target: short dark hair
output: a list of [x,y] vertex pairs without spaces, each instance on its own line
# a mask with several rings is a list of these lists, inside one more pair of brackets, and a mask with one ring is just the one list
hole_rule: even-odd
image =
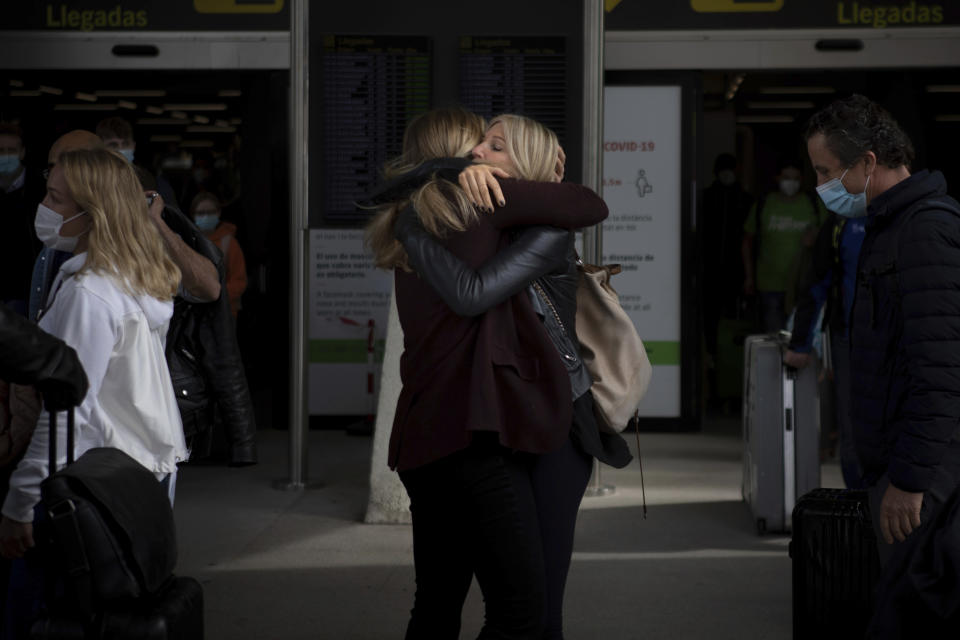
[[844,166],[852,166],[869,150],[877,156],[878,163],[888,168],[909,167],[914,158],[914,149],[911,141],[888,111],[862,95],[856,94],[836,101],[812,116],[807,126],[805,141],[817,134],[824,135],[827,147]]
[[735,170],[737,166],[737,160],[735,156],[729,153],[721,153],[716,158],[714,164],[714,173],[716,174],[724,170]]
[[97,124],[95,132],[102,139],[114,137],[124,140],[133,140],[133,129],[129,122],[122,118],[114,116],[103,119]]
[[194,196],[191,202],[189,209],[191,216],[196,210],[201,202],[208,201],[213,202],[218,209],[222,208],[219,198],[214,193],[207,191],[201,191]]
[[18,125],[11,123],[0,123],[0,135],[15,136],[20,140],[21,149],[24,144],[23,134],[21,129]]

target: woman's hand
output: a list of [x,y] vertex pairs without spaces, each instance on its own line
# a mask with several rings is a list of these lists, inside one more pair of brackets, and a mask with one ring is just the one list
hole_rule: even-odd
[[565,172],[565,166],[566,156],[564,150],[558,146],[558,155],[555,168],[554,181],[557,182],[562,182]]
[[11,559],[22,557],[26,551],[34,546],[32,523],[29,522],[25,523],[12,520],[4,516],[0,522],[0,553],[4,558]]
[[493,202],[495,201],[501,206],[505,206],[505,200],[496,177],[507,178],[511,177],[506,171],[489,165],[474,164],[465,168],[458,176],[458,182],[474,205],[489,212],[493,212]]

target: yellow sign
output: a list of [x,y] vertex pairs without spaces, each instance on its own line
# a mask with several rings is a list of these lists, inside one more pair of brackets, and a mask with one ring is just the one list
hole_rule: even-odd
[[226,13],[239,14],[258,14],[279,13],[283,8],[285,0],[193,0],[194,8],[198,13],[215,13],[222,14]]
[[609,13],[618,5],[623,1],[621,0],[605,0],[605,11]]
[[750,1],[728,0],[690,0],[691,6],[695,11],[702,13],[722,13],[737,12],[742,13],[773,12],[780,11],[783,7],[786,0],[770,0]]

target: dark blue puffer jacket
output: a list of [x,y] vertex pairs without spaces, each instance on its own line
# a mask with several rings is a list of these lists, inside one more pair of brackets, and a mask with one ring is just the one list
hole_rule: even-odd
[[947,195],[947,185],[941,172],[921,171],[891,188],[870,203],[866,235],[860,256],[856,296],[852,313],[851,358],[852,371],[851,392],[854,438],[867,482],[872,485],[886,471],[894,485],[905,491],[920,492],[929,488],[935,468],[944,461],[947,446],[957,430],[960,413],[960,214],[936,206],[938,202],[958,212],[958,203]]

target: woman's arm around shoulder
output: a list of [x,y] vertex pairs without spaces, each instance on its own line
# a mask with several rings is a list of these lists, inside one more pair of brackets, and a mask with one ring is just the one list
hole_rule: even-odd
[[569,229],[575,229],[595,225],[606,219],[609,212],[606,204],[600,196],[587,187],[573,183],[538,182],[531,181],[508,179],[500,179],[500,184],[504,197],[504,204],[494,210],[490,219],[494,226],[501,228],[526,225],[544,224]]

